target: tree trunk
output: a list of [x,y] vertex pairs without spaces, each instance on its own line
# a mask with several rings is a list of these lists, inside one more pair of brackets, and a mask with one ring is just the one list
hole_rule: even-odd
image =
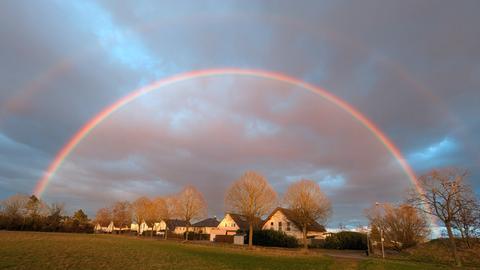
[[457,252],[457,249],[454,237],[451,226],[448,222],[446,225],[446,226],[449,239],[450,245],[455,261],[456,266],[461,266],[461,262]]
[[253,225],[251,222],[249,225],[249,240],[248,244],[249,248],[252,248],[253,246]]
[[308,249],[307,236],[307,227],[305,224],[303,227],[303,237],[304,249],[306,250]]
[[188,241],[189,228],[188,224],[186,227],[185,240]]
[[470,234],[468,230],[468,229],[469,228],[465,229],[465,234],[464,232],[465,237],[465,241],[467,245],[467,248],[471,249],[469,248],[471,248],[470,239]]

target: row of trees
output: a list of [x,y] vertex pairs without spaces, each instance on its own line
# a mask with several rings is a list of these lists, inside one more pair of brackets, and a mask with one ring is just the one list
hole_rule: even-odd
[[380,232],[382,232],[387,243],[399,250],[416,244],[426,239],[430,234],[430,223],[427,218],[431,216],[437,225],[442,226],[446,229],[450,248],[456,265],[460,266],[461,262],[457,252],[456,233],[457,231],[467,248],[472,248],[472,237],[478,237],[480,233],[480,204],[470,186],[466,182],[468,171],[453,168],[434,170],[418,178],[419,189],[411,189],[404,203],[397,205],[386,203],[377,204],[366,211],[372,230],[372,239],[380,240]]
[[[94,222],[99,224],[106,225],[112,221],[117,226],[122,228],[129,225],[133,222],[140,224],[144,221],[148,226],[153,227],[155,222],[177,218],[186,221],[187,227],[186,239],[188,239],[188,228],[192,220],[204,217],[206,215],[207,205],[202,194],[194,186],[185,186],[179,193],[165,196],[159,196],[152,199],[144,196],[138,198],[132,202],[124,201],[115,202],[111,207],[98,209]],[[153,237],[153,229],[151,232]]]
[[[264,216],[270,213],[279,203],[276,193],[265,177],[258,173],[249,171],[236,180],[227,191],[225,198],[227,209],[245,216],[249,224],[249,238],[248,243],[250,247],[253,245],[253,226]],[[296,219],[302,228],[304,249],[308,248],[307,237],[307,227],[316,221],[325,222],[331,213],[331,203],[322,191],[317,183],[311,180],[300,180],[291,184],[288,188],[281,202],[294,213]]]
[[[101,224],[107,224],[112,220],[116,226],[122,227],[134,221],[139,224],[144,221],[151,227],[157,221],[178,218],[184,220],[189,225],[192,220],[201,218],[205,216],[207,208],[203,195],[193,186],[186,186],[180,193],[150,199],[146,197],[141,197],[130,203],[126,201],[115,202],[111,207],[99,209],[96,215],[95,221]],[[279,203],[276,193],[265,177],[258,173],[249,171],[245,173],[229,187],[224,198],[227,210],[245,216],[249,224],[249,236],[248,241],[250,247],[253,243],[253,232],[254,227],[262,217],[269,214]],[[316,221],[325,222],[331,213],[331,203],[315,182],[310,180],[300,180],[289,186],[282,201],[285,206],[292,210],[302,228],[305,248],[307,247],[307,227]],[[188,240],[188,226],[186,236]]]
[[16,194],[0,202],[0,229],[13,230],[38,231],[63,232],[93,232],[93,227],[87,215],[81,209],[75,212],[72,216],[68,216],[65,212],[65,208],[63,204],[55,203],[49,205],[44,202],[33,195],[31,196],[20,194]]

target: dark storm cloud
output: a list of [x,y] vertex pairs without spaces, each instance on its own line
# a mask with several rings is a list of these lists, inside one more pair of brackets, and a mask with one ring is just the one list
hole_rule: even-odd
[[[1,1],[0,6],[0,143],[0,183],[3,197],[16,192],[30,192],[38,177],[64,143],[90,118],[107,105],[139,86],[175,73],[202,68],[233,66],[280,71],[319,85],[348,101],[374,121],[400,148],[419,174],[433,167],[455,165],[470,169],[477,190],[480,171],[479,134],[480,72],[478,1],[320,1],[314,2],[268,1],[255,3],[244,1],[144,1],[140,3],[111,1],[53,2],[36,3]],[[87,208],[90,212],[113,199],[175,192],[184,184],[193,182],[207,195],[213,215],[223,211],[223,191],[244,169],[254,169],[264,172],[281,194],[293,178],[308,177],[317,180],[334,199],[335,215],[332,222],[362,219],[361,208],[372,200],[399,200],[408,183],[398,165],[372,135],[345,114],[299,89],[261,80],[244,81],[234,77],[182,84],[177,94],[151,94],[114,115],[90,135],[64,164],[48,190],[48,197]]]

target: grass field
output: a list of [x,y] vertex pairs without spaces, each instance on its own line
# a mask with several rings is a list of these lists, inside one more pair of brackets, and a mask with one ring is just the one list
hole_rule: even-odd
[[210,270],[221,269],[273,269],[277,270],[286,269],[390,269],[396,270],[407,269],[450,269],[449,267],[430,264],[424,264],[396,261],[383,261],[375,259],[360,259],[331,257],[317,252],[305,254],[301,251],[251,250],[218,246],[207,246],[152,239],[139,239],[132,237],[112,235],[98,235],[20,232],[10,232],[0,231],[0,269],[146,269],[206,269]]

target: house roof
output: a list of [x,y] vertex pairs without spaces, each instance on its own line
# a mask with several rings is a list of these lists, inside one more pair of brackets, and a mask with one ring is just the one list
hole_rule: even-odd
[[189,223],[183,220],[175,219],[168,219],[170,220],[166,220],[166,224],[169,230],[175,230],[176,227],[186,227],[188,224]]
[[[239,228],[241,230],[248,230],[249,228],[249,224],[246,216],[238,214],[232,213],[226,213],[232,218]],[[254,227],[257,227],[258,224],[263,224],[263,220],[259,219],[255,222]]]
[[208,218],[193,224],[192,226],[195,227],[217,227],[220,222],[215,218]]
[[[270,220],[273,215],[278,211],[282,212],[285,216],[286,218],[292,222],[300,229],[302,229],[301,223],[298,219],[294,212],[290,209],[279,207],[277,207],[268,217],[263,224],[263,225]],[[325,227],[314,220],[310,220],[310,225],[307,226],[307,231],[320,232],[326,232],[326,231]]]

